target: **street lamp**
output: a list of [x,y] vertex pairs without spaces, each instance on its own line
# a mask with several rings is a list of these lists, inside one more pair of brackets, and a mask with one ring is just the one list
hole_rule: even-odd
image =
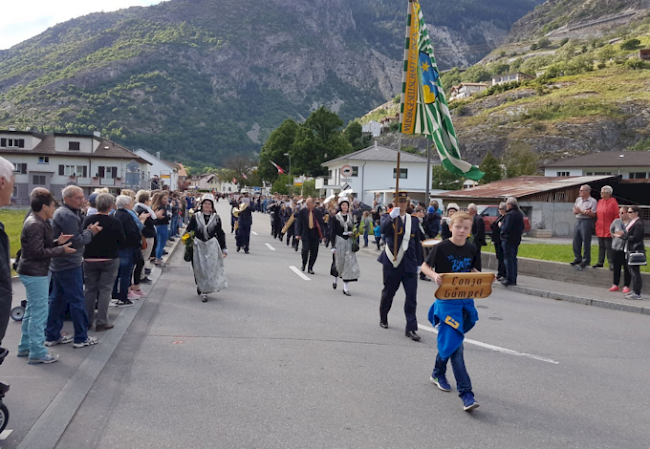
[[289,173],[287,174],[290,174],[291,170],[291,157],[289,153],[284,153],[284,156],[287,156],[289,159],[289,164],[288,171]]

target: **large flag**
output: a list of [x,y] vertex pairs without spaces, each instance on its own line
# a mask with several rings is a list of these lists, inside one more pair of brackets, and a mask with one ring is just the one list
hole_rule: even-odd
[[272,161],[270,161],[273,166],[277,169],[279,174],[283,174],[284,172],[284,170],[278,165]]
[[475,166],[462,160],[456,135],[440,79],[431,41],[426,27],[418,0],[409,0],[409,9],[406,39],[401,111],[401,133],[406,134],[416,134],[425,135],[434,142],[443,166],[452,173],[477,181],[485,175]]

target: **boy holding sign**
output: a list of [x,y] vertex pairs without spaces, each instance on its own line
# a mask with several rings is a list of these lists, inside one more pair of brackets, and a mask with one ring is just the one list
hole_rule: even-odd
[[[479,405],[475,399],[472,390],[471,381],[465,366],[463,354],[463,346],[464,334],[470,330],[478,320],[478,314],[472,298],[461,298],[448,300],[436,300],[429,312],[429,319],[438,329],[438,353],[430,381],[443,391],[450,392],[451,387],[445,376],[449,359],[457,382],[457,387],[465,411],[475,410]],[[442,273],[464,273],[477,272],[478,254],[475,246],[467,241],[472,227],[472,219],[467,213],[457,212],[451,217],[450,226],[452,237],[435,246],[421,267],[422,273],[430,277],[439,285],[443,284]]]

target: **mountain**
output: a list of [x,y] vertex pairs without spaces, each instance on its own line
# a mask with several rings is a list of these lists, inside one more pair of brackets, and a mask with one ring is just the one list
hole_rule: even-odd
[[[395,96],[400,91],[406,1],[380,0],[173,0],[146,8],[136,7],[116,12],[92,14],[62,23],[8,50],[0,51],[0,127],[10,126],[82,133],[98,130],[111,139],[130,148],[145,148],[185,162],[220,164],[232,155],[256,153],[270,132],[286,118],[301,120],[320,105],[327,105],[346,121]],[[541,1],[532,0],[460,0],[453,2],[422,1],[422,7],[437,49],[440,68],[473,64],[503,42],[511,25]]]

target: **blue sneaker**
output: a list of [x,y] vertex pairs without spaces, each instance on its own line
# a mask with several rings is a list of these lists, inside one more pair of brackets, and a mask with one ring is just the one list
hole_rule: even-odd
[[471,411],[479,407],[479,403],[476,401],[472,392],[465,392],[460,396],[463,402],[464,407],[464,411]]
[[32,365],[33,364],[50,364],[55,362],[59,359],[59,355],[53,355],[48,353],[44,356],[40,358],[35,359],[31,358],[29,358],[28,364]]
[[441,390],[446,392],[450,392],[451,391],[451,387],[447,380],[444,376],[440,376],[438,377],[430,377],[430,382],[435,385]]

